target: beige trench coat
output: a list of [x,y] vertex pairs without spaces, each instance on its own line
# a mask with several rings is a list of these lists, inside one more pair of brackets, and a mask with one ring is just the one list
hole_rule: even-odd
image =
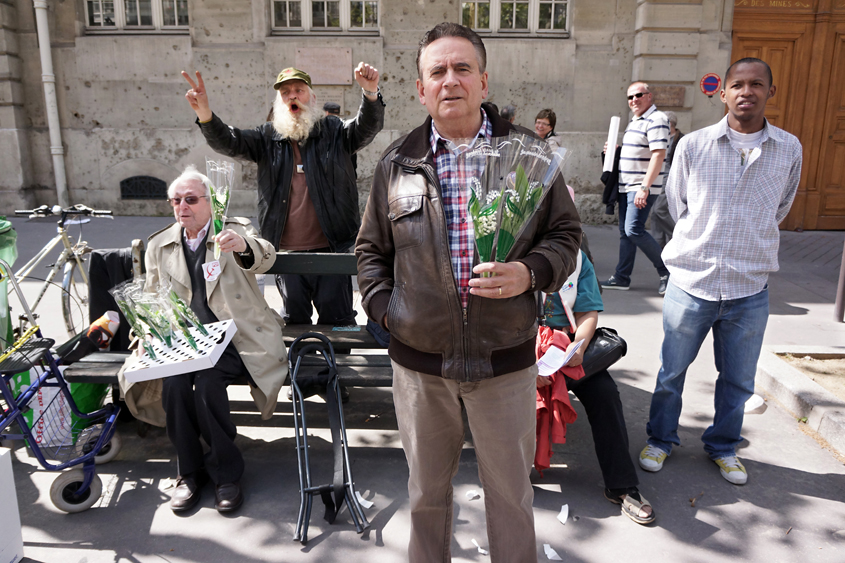
[[[283,320],[266,302],[257,285],[255,275],[265,272],[273,265],[276,255],[272,244],[258,237],[256,230],[246,218],[229,218],[224,226],[243,236],[253,252],[254,264],[250,269],[242,269],[239,257],[233,253],[222,253],[220,260],[222,273],[214,282],[205,282],[209,307],[220,320],[234,319],[237,329],[232,341],[257,387],[250,386],[250,391],[263,419],[269,419],[274,411],[279,393],[288,373],[287,355],[282,336]],[[146,270],[146,289],[153,292],[162,281],[169,281],[173,290],[189,304],[192,296],[191,283],[181,241],[182,231],[178,223],[174,224],[150,236],[145,260]],[[161,403],[162,379],[132,384],[123,377],[124,367],[119,374],[121,393],[131,412],[139,419],[157,426],[165,426],[165,414]],[[207,241],[207,261],[213,261],[213,241]]]

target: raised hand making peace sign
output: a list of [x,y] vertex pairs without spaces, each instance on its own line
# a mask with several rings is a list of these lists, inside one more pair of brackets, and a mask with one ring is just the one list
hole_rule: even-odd
[[196,84],[191,78],[187,72],[183,71],[181,73],[191,87],[186,93],[185,96],[194,111],[201,122],[209,121],[212,117],[212,112],[210,109],[206,88],[200,72],[196,70]]

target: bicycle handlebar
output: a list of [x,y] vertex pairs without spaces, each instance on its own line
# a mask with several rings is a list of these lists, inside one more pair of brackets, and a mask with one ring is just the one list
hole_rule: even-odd
[[113,216],[112,210],[97,210],[81,204],[77,204],[64,209],[57,205],[51,207],[46,205],[30,210],[15,210],[15,215],[26,215],[32,218],[45,217],[57,215],[64,217],[71,216],[91,216],[96,217]]

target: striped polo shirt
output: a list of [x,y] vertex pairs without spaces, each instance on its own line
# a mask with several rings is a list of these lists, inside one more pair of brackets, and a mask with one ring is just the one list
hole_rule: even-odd
[[[619,192],[624,193],[638,190],[648,169],[652,151],[667,149],[669,142],[669,128],[667,116],[653,105],[641,116],[633,118],[624,133],[619,166]],[[661,194],[666,174],[665,159],[660,173],[651,184],[650,195]]]

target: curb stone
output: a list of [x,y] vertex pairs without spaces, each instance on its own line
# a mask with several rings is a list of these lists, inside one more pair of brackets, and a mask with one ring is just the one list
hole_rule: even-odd
[[845,403],[813,380],[781,358],[780,355],[809,356],[820,359],[845,357],[845,347],[807,346],[764,346],[758,364],[756,386],[775,398],[796,418],[807,418],[807,425],[811,427],[841,455],[845,455]]

